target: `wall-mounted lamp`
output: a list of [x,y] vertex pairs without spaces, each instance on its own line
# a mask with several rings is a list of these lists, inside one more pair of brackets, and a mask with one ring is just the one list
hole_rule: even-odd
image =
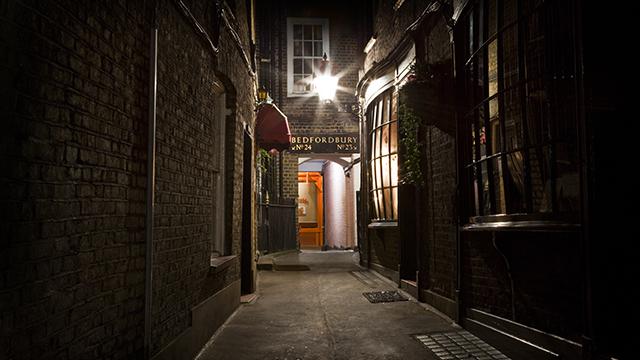
[[318,69],[319,75],[315,77],[314,82],[315,87],[318,93],[320,101],[326,103],[330,103],[335,97],[336,92],[338,83],[338,78],[331,75],[331,68],[327,59],[326,52],[321,61]]
[[269,97],[268,92],[264,87],[260,87],[258,90],[257,96],[258,98],[258,102],[262,103],[263,102],[267,101],[267,100]]

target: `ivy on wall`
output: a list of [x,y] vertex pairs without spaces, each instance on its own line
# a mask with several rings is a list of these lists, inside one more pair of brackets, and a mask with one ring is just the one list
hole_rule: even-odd
[[420,187],[424,185],[424,182],[421,165],[421,160],[422,144],[419,139],[419,131],[421,124],[421,118],[415,114],[409,106],[405,104],[400,104],[398,114],[400,139],[399,139],[404,151],[402,161],[400,165],[400,183],[414,185]]

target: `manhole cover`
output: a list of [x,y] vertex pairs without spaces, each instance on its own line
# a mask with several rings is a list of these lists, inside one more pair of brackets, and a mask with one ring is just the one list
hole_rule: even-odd
[[398,291],[378,291],[374,292],[366,292],[362,294],[372,303],[392,302],[401,301],[407,301],[408,299],[400,294]]
[[477,337],[466,331],[425,334],[412,335],[424,345],[439,359],[445,360],[460,359],[482,359],[491,360],[495,359],[506,360],[510,359]]

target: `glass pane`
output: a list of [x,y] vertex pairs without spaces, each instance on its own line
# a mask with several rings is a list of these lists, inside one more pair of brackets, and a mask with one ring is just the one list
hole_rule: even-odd
[[322,57],[323,55],[323,45],[322,41],[315,41],[313,42],[314,46],[314,53],[313,55],[317,57]]
[[479,134],[479,146],[480,150],[479,157],[480,159],[484,158],[487,154],[487,147],[486,149],[487,142],[484,118],[485,120],[485,105],[480,105],[476,111],[476,116],[478,120]]
[[303,78],[302,76],[296,76],[298,75],[294,76],[294,92],[302,92],[304,91],[304,87]]
[[489,179],[487,167],[487,161],[480,163],[480,171],[481,179],[482,183],[480,187],[480,207],[482,211],[485,215],[491,214],[490,198],[489,183]]
[[497,29],[497,8],[496,4],[497,0],[488,0],[488,36],[490,37],[496,33]]
[[376,115],[377,121],[376,126],[380,126],[384,121],[384,110],[383,112],[384,107],[384,103],[381,99],[378,103],[377,108],[377,117]]
[[377,190],[378,205],[379,211],[378,218],[380,219],[384,219],[384,204],[383,191],[381,190]]
[[539,144],[551,138],[551,130],[549,126],[549,120],[550,118],[548,102],[543,84],[543,80],[539,78],[526,83],[527,97],[526,105],[527,107],[527,119],[529,138],[529,144]]
[[383,159],[379,158],[375,160],[375,164],[376,170],[375,168],[377,179],[377,188],[380,189],[384,186],[383,181],[383,174],[381,166],[382,166],[382,160]]
[[544,146],[529,150],[529,158],[531,182],[531,197],[534,212],[552,212],[552,201],[550,192],[551,186],[549,168],[549,150],[548,146]]
[[468,40],[468,52],[467,56],[471,56],[475,50],[475,32],[474,15],[474,11],[472,10],[469,14],[467,27],[468,25],[468,34],[467,32]]
[[398,120],[397,113],[397,109],[398,97],[397,93],[393,95],[392,94],[391,103],[391,108],[390,121],[396,121]]
[[294,56],[302,56],[302,42],[300,41],[294,41]]
[[476,26],[474,30],[476,37],[475,45],[477,49],[482,45],[485,40],[485,30],[484,32],[485,24],[485,17],[484,0],[479,0],[476,8],[474,13],[475,17],[475,24]]
[[314,39],[318,40],[322,40],[322,26],[320,25],[314,25]]
[[505,195],[503,178],[502,159],[501,157],[490,159],[493,169],[493,179],[495,206],[495,214],[506,214],[505,199]]
[[389,137],[389,125],[383,125],[381,129],[381,142],[382,140],[381,149],[381,153],[379,153],[383,156],[389,154],[389,148],[390,144]]
[[504,110],[503,115],[505,123],[505,143],[507,151],[515,149],[522,148],[524,145],[522,141],[522,120],[520,91],[517,87],[510,91],[506,91],[503,96],[505,109]]
[[313,64],[314,68],[313,69],[313,73],[316,75],[314,76],[319,76],[320,74],[320,65],[321,59],[313,59]]
[[393,154],[395,155],[391,155],[390,159],[391,163],[391,185],[393,186],[397,186],[398,184],[398,154]]
[[397,187],[394,187],[392,190],[392,201],[393,215],[393,220],[397,220],[398,218],[398,200]]
[[304,44],[304,56],[313,56],[312,50],[313,48],[312,44],[314,43],[310,41],[305,41]]
[[371,193],[372,209],[371,214],[372,219],[379,219],[378,208],[378,195],[377,191],[372,191]]
[[385,214],[385,219],[392,219],[392,207],[391,190],[390,188],[386,188],[385,190],[384,188],[384,194]]
[[294,39],[301,39],[303,38],[302,33],[302,25],[293,25],[293,29],[294,31],[293,33]]
[[503,41],[503,60],[504,82],[505,90],[516,85],[519,79],[518,64],[518,46],[517,27],[514,26],[502,33]]
[[313,29],[312,25],[304,25],[304,40],[312,40],[313,34]]
[[535,11],[528,20],[525,47],[526,78],[528,79],[533,77],[540,76],[544,73],[545,64],[544,51],[545,42],[544,39],[544,20],[539,11]]
[[498,70],[497,47],[497,40],[493,40],[488,46],[488,97],[492,96],[497,93],[498,89]]
[[293,60],[294,70],[294,74],[301,74],[303,73],[302,64],[302,59],[295,59]]
[[465,93],[469,95],[465,97],[464,102],[466,106],[464,110],[469,111],[477,104],[473,96],[477,93],[476,87],[475,76],[475,64],[472,60],[465,68],[465,78],[464,82],[465,88]]
[[482,199],[482,194],[480,185],[481,181],[479,180],[480,170],[479,166],[473,166],[472,170],[473,188],[473,193],[475,208],[475,215],[482,215],[481,209]]
[[371,189],[373,190],[379,188],[377,178],[378,180],[378,176],[376,175],[375,168],[375,164],[373,161],[370,163],[371,179]]
[[397,121],[395,121],[390,124],[390,153],[397,153],[398,149],[397,148],[397,129],[398,125]]
[[379,129],[375,129],[372,134],[372,142],[371,147],[372,145],[372,150],[373,158],[375,158],[379,156],[380,150],[379,146],[380,140],[380,136]]
[[474,59],[477,66],[476,73],[474,74],[475,78],[474,83],[475,95],[474,99],[475,101],[474,105],[485,99],[486,99],[485,82],[485,66],[482,51],[477,55],[476,55]]
[[311,91],[312,84],[313,78],[312,80],[312,76],[306,76],[303,81],[304,81],[305,89],[306,92]]
[[509,190],[506,197],[509,207],[511,213],[520,213],[525,211],[525,204],[524,200],[525,188],[524,181],[525,183],[524,170],[524,158],[522,152],[519,151],[512,153],[506,155],[508,176],[505,177],[505,187]]
[[518,9],[517,6],[518,2],[516,1],[502,1],[503,7],[504,5],[503,16],[503,25],[508,25],[512,23],[517,20],[517,13]]
[[476,161],[477,160],[479,159],[479,155],[477,151],[476,150],[478,144],[478,140],[477,138],[475,122],[471,116],[466,118],[467,120],[471,122],[471,132],[470,137],[472,141],[472,160]]
[[491,153],[494,154],[501,152],[501,145],[502,147],[501,138],[501,134],[500,123],[499,118],[493,118],[490,122],[491,129],[490,130]]
[[390,186],[390,168],[389,157],[384,155],[381,159],[381,163],[382,169],[381,167],[382,173],[382,184],[385,188]]
[[309,75],[313,74],[312,61],[311,59],[304,59],[304,66],[303,70],[304,74]]
[[576,214],[579,212],[580,198],[579,170],[577,162],[578,156],[578,152],[575,144],[562,142],[555,145],[556,171],[556,184],[557,210],[562,213]]

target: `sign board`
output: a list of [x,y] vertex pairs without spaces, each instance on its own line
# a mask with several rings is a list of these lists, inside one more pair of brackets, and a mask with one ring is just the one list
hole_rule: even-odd
[[350,154],[359,152],[359,133],[332,133],[330,134],[318,134],[292,135],[291,140],[291,146],[288,152],[295,153],[341,153]]

